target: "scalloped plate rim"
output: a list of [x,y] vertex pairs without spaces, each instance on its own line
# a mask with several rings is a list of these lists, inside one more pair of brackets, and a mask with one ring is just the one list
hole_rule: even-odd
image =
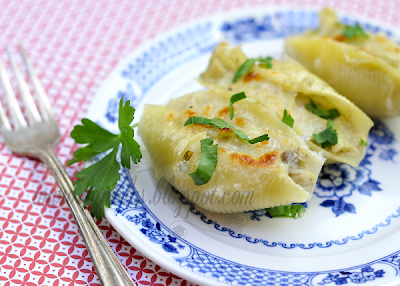
[[[204,17],[175,28],[160,35],[141,44],[139,48],[122,59],[107,77],[100,86],[93,99],[90,107],[88,111],[88,117],[95,111],[99,101],[102,97],[104,92],[112,83],[115,77],[129,62],[151,46],[153,44],[170,35],[202,22],[210,21],[211,22],[216,21],[221,22],[237,15],[244,17],[255,13],[260,14],[269,13],[272,11],[293,10],[310,11],[316,11],[321,10],[311,7],[281,6],[262,6],[262,7],[239,10],[239,9],[217,14],[210,17]],[[215,285],[226,285],[226,284],[204,276],[198,273],[190,271],[181,266],[175,261],[173,261],[174,265],[170,264],[171,260],[163,255],[160,256],[160,252],[153,248],[148,248],[146,243],[138,244],[138,241],[143,241],[143,238],[138,237],[135,233],[129,230],[129,235],[122,227],[120,220],[112,208],[106,210],[106,217],[117,231],[122,234],[124,238],[142,253],[155,262],[170,271],[190,281],[197,283],[209,283]],[[394,32],[396,36],[400,35],[394,27],[368,19],[340,13],[340,16],[347,16],[356,19],[364,19]],[[384,285],[397,285],[399,279],[393,278],[397,281],[389,281]],[[135,235],[135,239],[131,238]]]

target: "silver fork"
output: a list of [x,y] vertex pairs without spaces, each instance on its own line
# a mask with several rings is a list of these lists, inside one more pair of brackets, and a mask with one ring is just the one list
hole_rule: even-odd
[[82,200],[74,194],[74,187],[64,168],[53,150],[53,145],[59,141],[60,136],[58,126],[48,99],[36,73],[28,59],[23,48],[18,46],[24,62],[34,91],[38,99],[40,112],[37,109],[21,70],[20,70],[10,49],[7,49],[8,54],[18,87],[19,91],[24,103],[25,111],[28,122],[25,120],[13,91],[10,81],[3,63],[0,58],[0,77],[12,119],[12,127],[0,102],[0,130],[9,149],[16,153],[41,159],[48,167],[56,179],[74,217],[77,225],[83,238],[102,285],[106,286],[111,285],[121,286],[126,285],[134,286],[134,283],[112,250],[88,211],[83,205]]

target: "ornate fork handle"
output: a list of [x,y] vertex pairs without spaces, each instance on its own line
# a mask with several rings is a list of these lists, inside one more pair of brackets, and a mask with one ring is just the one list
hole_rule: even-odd
[[20,45],[20,52],[25,64],[29,77],[39,101],[40,114],[30,93],[30,89],[25,81],[25,77],[19,68],[11,50],[7,50],[20,94],[24,101],[27,122],[20,108],[4,65],[0,58],[0,78],[8,104],[12,119],[12,125],[9,121],[0,101],[0,130],[8,147],[12,151],[22,155],[39,157],[47,165],[54,176],[68,204],[83,238],[102,285],[107,286],[135,286],[135,284],[111,249],[89,213],[83,206],[81,199],[74,195],[74,187],[69,177],[52,148],[59,140],[60,134],[50,103],[37,75],[25,53]]
[[59,186],[62,191],[67,202],[74,217],[79,230],[83,238],[102,285],[109,286],[134,286],[135,284],[111,249],[108,243],[95,223],[88,210],[83,207],[83,203],[81,199],[74,195],[74,187],[68,175],[52,148],[52,146],[43,146],[43,148],[37,149],[35,152],[37,155],[48,167],[57,181]]

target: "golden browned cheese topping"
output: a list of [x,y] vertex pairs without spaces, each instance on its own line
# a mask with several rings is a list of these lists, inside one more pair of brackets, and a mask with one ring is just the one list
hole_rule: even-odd
[[264,78],[255,72],[251,72],[249,73],[248,74],[244,76],[243,81],[244,83],[249,82],[253,80],[261,80]]
[[220,129],[219,128],[219,132],[232,132],[234,131],[230,128],[225,127]]
[[244,119],[242,118],[236,118],[236,123],[237,125],[242,127],[246,126],[246,123]]
[[218,117],[220,118],[229,113],[229,108],[228,106],[218,111]]
[[253,158],[252,156],[241,154],[234,153],[230,155],[231,160],[235,163],[237,163],[254,167],[267,167],[273,164],[274,164],[278,157],[278,153],[277,151],[273,151],[265,154],[257,159]]
[[211,109],[211,106],[209,105],[208,104],[205,108],[205,109],[202,114],[203,116],[207,116],[209,113]]
[[190,110],[186,110],[184,113],[185,117],[186,115],[187,117],[188,118],[192,117],[196,115],[196,112],[193,112],[193,111],[189,109]]
[[256,144],[256,146],[261,148],[262,147],[265,145],[269,144],[270,141],[263,141],[261,142]]
[[173,113],[172,113],[168,116],[167,120],[170,121],[175,117]]
[[339,35],[335,37],[334,40],[341,42],[345,42],[346,40],[345,36],[341,35]]
[[380,36],[378,36],[376,37],[379,42],[383,43],[387,41],[384,37]]

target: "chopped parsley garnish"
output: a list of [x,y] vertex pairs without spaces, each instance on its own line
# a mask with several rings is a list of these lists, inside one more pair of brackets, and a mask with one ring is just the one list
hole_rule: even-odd
[[243,132],[235,128],[223,120],[218,118],[215,118],[210,121],[210,125],[211,125],[218,128],[219,129],[230,129],[239,137],[244,140],[248,141],[249,139]]
[[360,145],[362,146],[366,146],[369,144],[367,142],[362,139],[360,139]]
[[269,208],[265,209],[268,214],[271,218],[276,217],[290,217],[295,218],[295,219],[299,217],[300,213],[305,212],[305,208],[300,204],[293,204],[291,205],[286,205]]
[[326,122],[326,127],[329,128],[333,129],[333,128],[335,124],[333,121],[334,120],[328,119],[327,124]]
[[184,123],[184,127],[185,126],[192,124],[199,124],[210,125],[211,119],[206,118],[202,117],[194,116],[192,117],[191,117]]
[[192,178],[194,182],[197,186],[205,184],[210,180],[213,174],[217,164],[217,153],[218,145],[213,145],[213,140],[209,138],[205,138],[200,141],[201,147],[201,155],[199,164],[197,169],[195,172],[188,174]]
[[188,119],[184,124],[184,126],[186,126],[192,124],[199,124],[210,125],[215,127],[219,129],[231,129],[237,136],[251,144],[254,144],[260,142],[269,140],[269,138],[267,134],[262,135],[253,139],[249,139],[248,136],[241,131],[235,128],[223,120],[218,118],[210,119],[205,118],[201,117],[193,116]]
[[269,136],[267,134],[263,134],[265,135],[262,135],[253,139],[247,139],[247,142],[251,144],[259,143],[260,142],[267,141],[269,140]]
[[256,62],[262,62],[267,66],[265,67],[269,69],[272,68],[272,62],[271,64],[272,58],[273,57],[269,57],[261,58],[263,57],[259,57],[257,58],[250,58],[245,61],[238,69],[233,78],[232,83],[234,83],[242,76],[247,74]]
[[283,119],[282,117],[282,122],[289,126],[289,127],[293,128],[294,120],[291,116],[292,115],[288,114],[286,108],[284,111]]
[[337,135],[336,130],[333,130],[334,124],[335,124],[330,118],[327,122],[326,126],[327,128],[323,131],[317,134],[313,134],[313,137],[316,142],[317,143],[322,145],[322,148],[325,148],[329,146],[334,145],[338,143],[338,139]]
[[337,109],[333,109],[327,110],[322,107],[316,103],[310,98],[310,104],[306,104],[306,109],[318,116],[325,119],[332,119],[339,117],[340,115]]
[[271,57],[264,57],[266,58],[259,57],[258,59],[259,61],[264,63],[265,64],[267,69],[273,68],[272,67],[272,63],[270,62],[274,59]]
[[345,29],[342,34],[342,35],[348,39],[351,39],[355,37],[360,37],[369,38],[369,37],[361,27],[358,22],[357,24],[356,22],[355,26],[346,26],[345,24]]
[[100,221],[104,215],[104,206],[110,207],[110,193],[115,187],[120,176],[119,172],[121,167],[116,158],[118,149],[122,144],[121,151],[121,164],[123,167],[130,168],[130,160],[137,164],[142,157],[139,144],[133,139],[134,131],[130,125],[134,118],[135,109],[130,106],[130,102],[128,99],[124,105],[121,98],[119,105],[119,113],[118,126],[121,134],[114,134],[104,129],[89,119],[82,119],[82,125],[76,125],[71,133],[71,137],[78,143],[87,145],[75,151],[72,159],[67,162],[67,166],[80,161],[87,161],[99,154],[111,150],[111,152],[94,164],[78,172],[75,176],[78,180],[74,182],[75,189],[74,191],[77,196],[82,195],[88,188],[89,190],[84,202],[85,206],[91,205],[91,213]]
[[[209,138],[200,140],[201,146],[201,156],[199,165],[195,173],[189,173],[193,180],[196,185],[202,185],[207,183],[211,178],[216,167],[217,161],[217,144],[212,146],[213,140]],[[186,126],[192,124],[201,124],[213,126],[219,129],[229,129],[233,131],[237,136],[251,144],[269,140],[269,138],[267,134],[262,135],[253,139],[249,139],[242,131],[238,130],[223,120],[218,118],[209,119],[202,117],[193,116],[188,119],[183,125]]]
[[245,98],[246,98],[246,96],[244,92],[240,92],[240,93],[235,94],[231,96],[230,100],[229,111],[230,115],[230,119],[232,120],[234,116],[234,112],[233,103],[234,103]]

